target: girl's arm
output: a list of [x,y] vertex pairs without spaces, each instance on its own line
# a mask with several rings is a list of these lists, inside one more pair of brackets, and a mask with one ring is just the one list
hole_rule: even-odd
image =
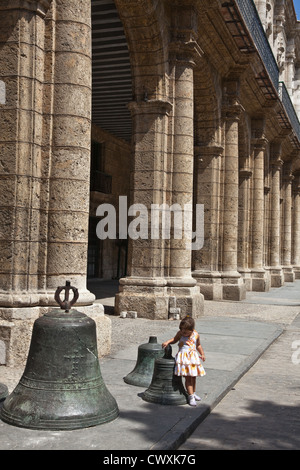
[[205,355],[202,347],[200,343],[200,336],[198,335],[197,339],[196,348],[199,353],[200,357],[204,362],[205,360]]
[[168,340],[163,343],[162,344],[162,348],[166,348],[169,344],[173,344],[177,343],[182,335],[180,329],[175,336],[175,337],[172,338]]

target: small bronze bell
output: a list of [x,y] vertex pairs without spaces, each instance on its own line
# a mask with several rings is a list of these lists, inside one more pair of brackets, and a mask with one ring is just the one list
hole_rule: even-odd
[[148,387],[150,384],[152,379],[154,368],[155,358],[163,357],[164,351],[161,346],[161,345],[157,343],[157,336],[150,336],[148,343],[143,344],[138,347],[138,355],[136,364],[134,369],[125,377],[124,376],[124,381],[129,384],[142,387]]
[[151,383],[148,389],[143,393],[142,398],[146,401],[166,405],[179,405],[187,403],[187,394],[183,385],[181,377],[174,375],[175,360],[172,356],[172,349],[169,344],[165,349],[165,353],[164,357],[155,360],[153,376]]
[[[96,326],[94,321],[84,314],[70,308],[78,298],[78,291],[67,282],[66,287],[58,288],[55,297],[58,302],[65,312],[55,309],[36,320],[33,327],[31,343],[25,370],[17,386],[4,402],[0,415],[3,421],[16,426],[34,429],[55,430],[68,430],[92,426],[111,421],[117,417],[119,412],[116,401],[107,389],[102,379],[98,357],[96,338]],[[60,301],[59,294],[64,288],[66,292],[64,302]],[[69,290],[73,290],[75,297],[69,302]]]

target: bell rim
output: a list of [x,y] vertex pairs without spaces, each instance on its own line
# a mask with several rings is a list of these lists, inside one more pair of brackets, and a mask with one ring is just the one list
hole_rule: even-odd
[[70,418],[61,418],[63,419],[56,418],[52,420],[48,419],[40,419],[38,422],[28,423],[25,424],[23,420],[8,412],[3,407],[0,411],[0,417],[4,423],[13,425],[20,428],[34,429],[45,430],[72,430],[90,427],[99,425],[107,423],[112,421],[116,419],[119,415],[119,410],[117,404],[116,407],[108,413],[99,415],[89,416],[79,418],[74,417]]

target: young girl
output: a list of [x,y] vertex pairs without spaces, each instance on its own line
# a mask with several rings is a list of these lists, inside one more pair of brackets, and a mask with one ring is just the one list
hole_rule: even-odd
[[162,344],[163,349],[170,344],[174,344],[178,342],[179,350],[175,357],[175,375],[181,376],[185,376],[185,384],[188,395],[189,405],[196,406],[196,400],[198,401],[202,399],[195,393],[196,383],[196,376],[204,376],[206,373],[200,361],[199,356],[205,362],[205,355],[202,347],[200,343],[200,338],[198,333],[194,330],[195,322],[193,318],[187,316],[182,319],[179,326],[179,330],[175,336]]

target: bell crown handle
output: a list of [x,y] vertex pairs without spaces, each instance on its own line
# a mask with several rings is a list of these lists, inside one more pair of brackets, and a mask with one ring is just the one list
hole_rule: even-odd
[[[58,287],[55,293],[54,297],[56,301],[60,306],[60,308],[65,310],[65,312],[69,312],[69,311],[74,304],[75,304],[79,297],[78,289],[71,285],[70,281],[66,281],[66,285],[64,286]],[[65,291],[65,295],[64,300],[61,300],[60,295],[60,294],[63,290]],[[73,292],[73,297],[70,301],[69,298],[70,290],[74,291]]]

